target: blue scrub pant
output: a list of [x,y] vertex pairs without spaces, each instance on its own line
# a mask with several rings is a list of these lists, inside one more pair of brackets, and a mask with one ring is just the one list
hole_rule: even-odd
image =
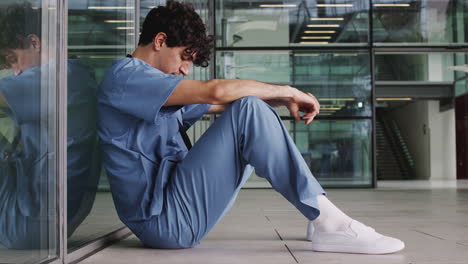
[[315,219],[319,214],[316,196],[325,192],[313,176],[277,113],[263,101],[255,97],[244,97],[232,103],[196,143],[184,159],[177,166],[165,189],[165,198],[161,214],[141,223],[134,223],[129,226],[146,246],[156,248],[189,248],[199,243],[231,207],[241,187],[249,177],[254,167],[257,175],[268,180],[276,191],[280,193],[289,201],[306,217],[311,220]]

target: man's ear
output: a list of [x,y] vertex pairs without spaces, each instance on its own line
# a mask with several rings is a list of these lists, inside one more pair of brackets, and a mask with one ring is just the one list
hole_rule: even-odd
[[164,44],[165,44],[167,37],[166,33],[160,32],[154,37],[153,42],[153,46],[156,51],[159,51]]
[[36,51],[40,51],[41,47],[41,41],[39,37],[35,34],[29,34],[27,37],[30,44],[30,47],[36,50]]

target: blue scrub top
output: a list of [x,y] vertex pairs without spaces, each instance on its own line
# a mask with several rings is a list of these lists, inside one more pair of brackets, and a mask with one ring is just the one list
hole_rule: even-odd
[[144,221],[160,214],[164,198],[163,190],[178,161],[182,160],[188,151],[183,138],[187,129],[209,110],[210,104],[199,104],[183,106],[173,106],[165,107],[164,105],[170,95],[183,78],[178,76],[164,73],[153,67],[140,59],[127,57],[115,60],[111,68],[107,70],[98,93],[98,132],[103,153],[103,161],[109,180],[115,205],[120,218],[125,223],[136,221]]
[[[10,118],[14,121],[17,130],[21,131],[21,140],[9,159],[2,160],[2,176],[0,184],[0,201],[2,205],[0,220],[0,226],[12,224],[16,221],[20,221],[11,216],[16,215],[35,218],[39,216],[41,206],[40,205],[41,201],[46,201],[46,197],[41,196],[40,188],[46,182],[47,178],[41,175],[42,168],[46,165],[48,149],[47,127],[41,126],[41,119],[47,120],[45,111],[41,111],[40,99],[41,91],[41,67],[34,67],[25,71],[19,75],[13,75],[0,79],[0,93],[5,99],[8,104]],[[5,171],[10,165],[12,170]]]

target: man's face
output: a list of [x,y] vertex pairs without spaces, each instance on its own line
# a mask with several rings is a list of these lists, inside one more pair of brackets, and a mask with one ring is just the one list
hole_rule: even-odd
[[10,52],[9,57],[11,68],[14,74],[17,75],[21,74],[21,73],[30,68],[36,66],[34,62],[39,60],[40,59],[35,57],[39,55],[37,54],[31,49],[15,49]]
[[28,35],[29,47],[22,49],[20,48],[12,49],[1,52],[1,55],[4,56],[11,69],[15,75],[18,75],[30,68],[40,65],[41,53],[40,46],[40,38],[36,35],[32,34]]
[[176,75],[183,75],[185,76],[189,74],[190,67],[192,63],[192,58],[187,57],[184,53],[185,47],[176,47],[170,48],[164,43],[161,47],[160,54],[159,52],[159,57],[156,63],[158,69],[165,73]]

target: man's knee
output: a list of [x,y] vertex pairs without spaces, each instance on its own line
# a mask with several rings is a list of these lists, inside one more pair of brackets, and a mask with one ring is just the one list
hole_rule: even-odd
[[233,102],[232,106],[237,108],[240,109],[245,109],[260,108],[264,108],[269,106],[262,100],[257,97],[253,96],[245,96],[247,97],[243,97]]
[[264,101],[255,96],[247,96],[245,97],[240,98],[235,102],[239,101],[239,103],[244,104],[264,104]]
[[250,123],[247,121],[259,120],[263,120],[263,122],[258,122],[254,121],[254,123],[267,123],[270,121],[275,120],[279,118],[275,110],[262,100],[256,97],[252,96],[246,96],[248,97],[243,97],[233,102],[229,108],[225,111],[224,115],[228,116],[236,121],[237,124],[245,124]]

